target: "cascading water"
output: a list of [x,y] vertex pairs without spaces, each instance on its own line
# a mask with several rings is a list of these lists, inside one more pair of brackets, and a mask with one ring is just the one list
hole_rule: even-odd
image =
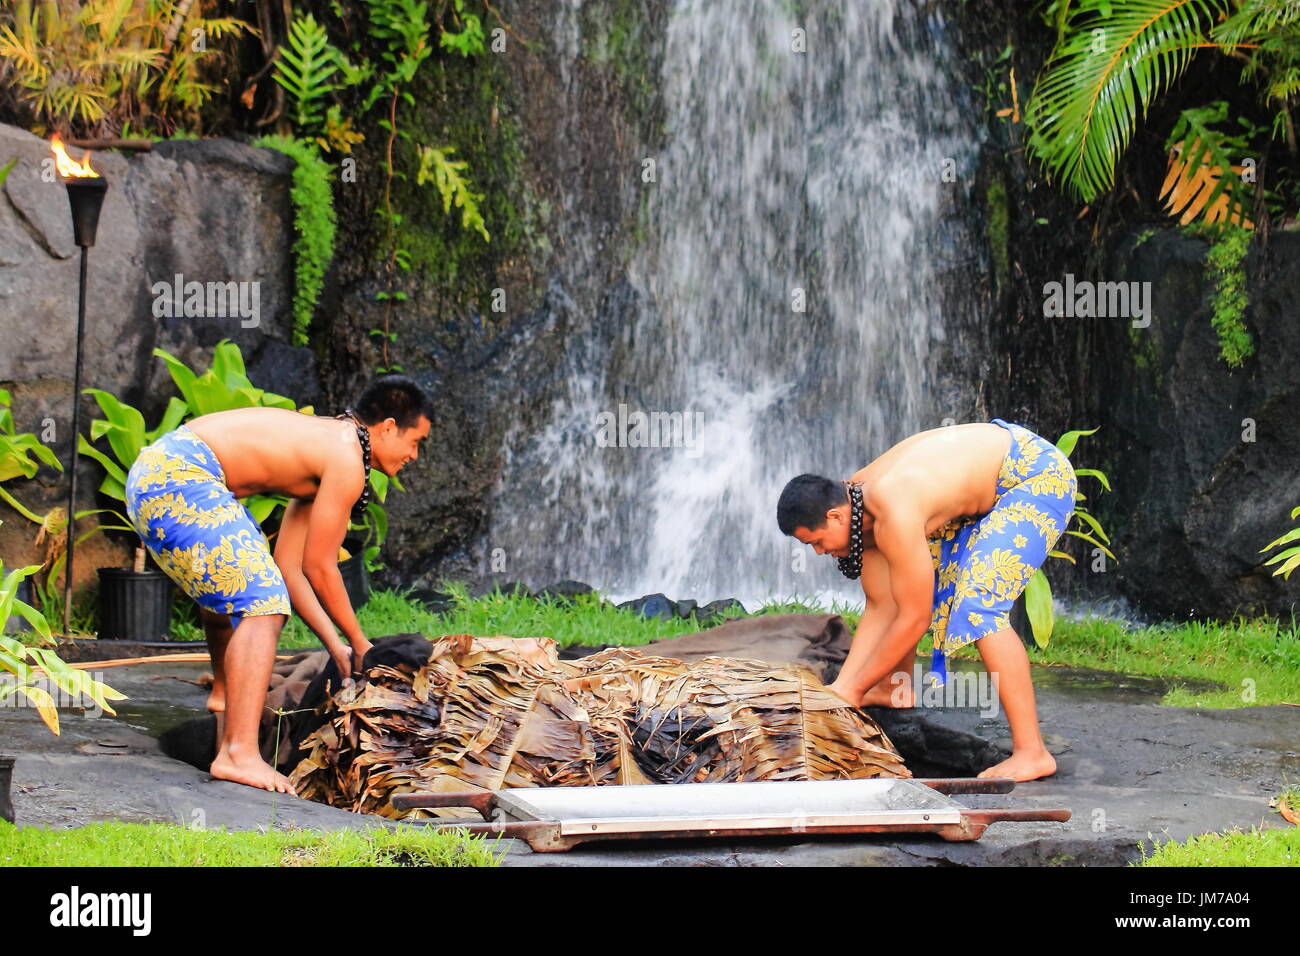
[[945,75],[942,23],[911,0],[855,0],[796,20],[783,0],[677,0],[667,29],[661,81],[667,120],[667,148],[647,156],[640,172],[646,238],[631,264],[625,294],[607,296],[603,315],[567,349],[565,391],[541,433],[507,435],[504,471],[487,539],[511,577],[542,585],[566,576],[587,581],[617,599],[660,590],[675,598],[739,597],[748,604],[795,595],[860,599],[862,594],[825,558],[778,532],[774,508],[784,482],[805,470],[843,479],[906,434],[938,424],[942,409],[928,390],[930,346],[943,337],[948,294],[939,278],[941,249],[952,246],[953,193],[972,167],[975,139],[956,84]]

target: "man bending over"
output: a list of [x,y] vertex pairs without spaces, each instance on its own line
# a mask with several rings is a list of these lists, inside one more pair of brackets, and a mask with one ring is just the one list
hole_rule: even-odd
[[830,689],[854,706],[914,706],[908,667],[928,626],[934,637],[932,669],[938,683],[945,682],[947,655],[973,641],[988,671],[993,675],[1012,735],[1013,755],[979,774],[1025,781],[1054,774],[1057,765],[1040,737],[1027,653],[1009,621],[1010,609],[1065,528],[1075,505],[1076,477],[1068,459],[1050,442],[1019,426],[997,419],[990,423],[965,424],[920,432],[894,446],[843,483],[807,473],[790,480],[779,499],[777,518],[782,532],[837,558],[845,576],[860,579],[867,601],[846,661]]
[[[212,777],[291,794],[289,781],[261,759],[258,730],[280,631],[292,608],[318,636],[345,678],[358,670],[370,645],[357,622],[338,569],[338,556],[350,519],[362,517],[368,498],[371,467],[391,476],[417,457],[419,443],[429,433],[431,410],[428,396],[412,379],[396,375],[379,378],[364,391],[355,408],[334,419],[274,408],[233,409],[197,417],[144,448],[128,472],[125,503],[130,520],[159,566],[199,605],[213,665],[214,683],[207,706],[218,717],[218,752],[210,768]],[[239,499],[257,493],[289,495],[272,559],[267,538]],[[348,638],[344,645],[334,627]]]

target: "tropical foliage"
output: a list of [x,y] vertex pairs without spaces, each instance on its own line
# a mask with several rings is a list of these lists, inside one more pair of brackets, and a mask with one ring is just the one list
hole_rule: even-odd
[[[1199,51],[1210,49],[1243,61],[1243,77],[1260,79],[1264,106],[1273,111],[1272,131],[1295,153],[1296,140],[1291,110],[1300,87],[1300,4],[1285,0],[1059,0],[1054,7],[1059,39],[1027,105],[1028,149],[1064,187],[1086,202],[1114,186],[1116,164],[1154,101],[1177,82]],[[1170,140],[1172,181],[1161,191],[1186,200],[1189,190],[1215,221],[1245,225],[1244,211],[1252,206],[1251,182],[1234,169],[1229,155],[1242,144],[1213,120],[1200,105],[1183,112]],[[1185,210],[1188,202],[1177,202],[1176,209]]]
[[1210,247],[1206,257],[1206,273],[1213,287],[1211,324],[1218,338],[1221,357],[1230,367],[1239,368],[1255,351],[1254,341],[1244,321],[1248,300],[1247,279],[1243,263],[1249,247],[1249,232],[1242,228],[1227,227],[1217,231],[1207,230]]
[[10,407],[11,395],[6,389],[0,389],[0,499],[28,520],[51,530],[58,530],[50,527],[51,522],[62,523],[63,513],[61,509],[54,509],[49,515],[40,516],[24,506],[8,491],[3,487],[3,483],[15,478],[33,478],[42,463],[62,472],[62,465],[49,446],[42,442],[33,433],[17,432]]
[[1221,132],[1219,126],[1227,122],[1228,105],[1223,100],[1206,107],[1183,110],[1165,146],[1171,151],[1166,177],[1160,189],[1168,214],[1180,216],[1180,225],[1188,225],[1199,218],[1211,226],[1230,225],[1249,230],[1255,228],[1244,205],[1243,190],[1234,188],[1237,183],[1244,184],[1247,166],[1233,165],[1230,153],[1244,156],[1249,148],[1246,136]]
[[[299,407],[289,398],[257,387],[249,380],[240,348],[228,339],[217,344],[210,367],[200,374],[161,347],[153,351],[165,364],[181,397],[171,397],[159,425],[146,431],[144,418],[140,411],[101,389],[89,389],[105,417],[92,420],[90,441],[80,435],[79,451],[98,462],[106,471],[99,490],[114,501],[124,502],[126,474],[142,449],[159,437],[194,417],[237,408],[272,407],[314,414],[312,406]],[[352,525],[352,530],[364,532],[365,560],[371,569],[378,567],[376,560],[387,533],[387,516],[383,505],[390,485],[402,486],[377,469],[371,469],[370,483],[373,494],[363,523]],[[256,494],[241,500],[259,523],[266,524],[289,501],[285,495]],[[133,530],[125,516],[112,509],[103,509],[117,517],[120,524],[104,526],[102,530]],[[102,439],[108,443],[108,454],[91,444]]]
[[461,223],[463,228],[476,230],[486,242],[490,239],[477,203],[484,198],[482,194],[472,192],[469,182],[464,178],[469,164],[462,160],[451,160],[448,155],[454,151],[454,147],[435,148],[421,145],[418,149],[420,157],[420,164],[417,173],[417,184],[423,185],[431,181],[441,194],[444,213],[449,213],[453,206],[461,211]]
[[227,43],[253,28],[235,17],[211,16],[215,0],[41,0],[17,0],[0,10],[0,81],[12,88],[27,125],[40,134],[57,129],[77,135],[116,135],[129,127],[167,134],[179,127],[198,127],[202,108],[223,89],[221,70],[228,56]]
[[[59,719],[55,701],[41,678],[75,700],[83,697],[93,702],[107,713],[116,714],[107,701],[126,699],[124,695],[65,663],[52,649],[27,645],[0,633],[0,673],[12,674],[12,680],[0,681],[0,703],[17,694],[22,694],[34,706],[49,729],[57,735],[60,731]],[[39,571],[38,565],[11,570],[7,575],[0,559],[0,626],[15,614],[28,621],[46,643],[52,640],[48,623],[42,614],[16,597],[19,582]]]
[[[1035,642],[1041,647],[1047,647],[1055,625],[1054,603],[1050,583],[1041,567],[1029,581],[1025,591],[1025,607]],[[1073,522],[1085,526],[1087,530],[1067,527],[1064,533],[1085,541],[1113,560],[1117,560],[1109,547],[1110,540],[1101,524],[1084,503],[1088,498],[1083,492],[1077,490]],[[1079,439],[1096,433],[1099,428],[1088,430],[1075,430],[1063,434],[1055,444],[1067,457],[1072,455]],[[1090,468],[1075,468],[1076,477],[1089,477],[1097,480],[1105,491],[1111,491],[1109,480],[1103,471]],[[1077,563],[1070,554],[1055,548],[1048,556]]]
[[[385,177],[377,212],[384,225],[383,253],[388,287],[377,293],[377,299],[387,303],[383,328],[371,330],[379,339],[382,359],[377,372],[403,371],[389,359],[389,347],[396,337],[391,330],[391,305],[405,300],[406,294],[395,287],[397,271],[410,269],[410,254],[396,239],[404,218],[393,200],[393,184],[406,176],[397,160],[400,148],[414,148],[417,161],[416,184],[432,184],[439,192],[445,214],[459,209],[461,226],[490,240],[478,203],[484,196],[472,190],[467,162],[451,159],[452,146],[436,147],[416,142],[399,121],[400,108],[417,105],[410,88],[420,67],[436,52],[429,40],[432,30],[439,30],[439,46],[466,58],[484,52],[484,34],[480,17],[465,10],[465,0],[455,0],[442,11],[453,23],[431,22],[428,3],[414,0],[366,0],[365,30],[368,48],[354,35],[350,47],[355,63],[331,41],[327,27],[309,14],[295,17],[285,43],[278,48],[273,78],[287,93],[297,146],[288,136],[260,141],[297,158],[302,181],[295,180],[295,204],[298,211],[298,292],[295,298],[295,340],[303,344],[319,287],[316,277],[328,263],[331,251],[324,241],[323,211],[332,207],[325,195],[330,170],[305,143],[310,142],[329,152],[348,153],[365,139],[351,124],[379,105],[385,114],[376,123],[387,134],[380,163]],[[354,88],[353,111],[343,117],[343,93]],[[314,169],[319,165],[327,171],[323,177]],[[366,51],[378,53],[367,60]]]
[[322,158],[312,143],[286,136],[265,136],[256,141],[256,145],[274,149],[291,157],[295,162],[290,195],[295,211],[294,225],[296,236],[293,248],[295,267],[295,289],[293,305],[293,343],[306,346],[311,321],[323,286],[325,274],[333,258],[337,222],[331,184],[333,167]]
[[[1280,575],[1289,580],[1290,575],[1300,564],[1300,526],[1290,530],[1261,549],[1261,553],[1288,545],[1292,545],[1272,556],[1264,566],[1279,565],[1273,572],[1274,577]],[[1300,517],[1300,506],[1292,511],[1290,516],[1292,520]]]
[[340,105],[331,102],[331,93],[364,82],[374,71],[367,63],[357,68],[330,42],[326,28],[308,14],[296,18],[290,26],[287,45],[280,47],[273,74],[274,81],[286,90],[291,102],[291,121],[300,134],[313,136],[322,149],[350,153],[352,145],[363,138],[352,129],[352,118],[342,119]]

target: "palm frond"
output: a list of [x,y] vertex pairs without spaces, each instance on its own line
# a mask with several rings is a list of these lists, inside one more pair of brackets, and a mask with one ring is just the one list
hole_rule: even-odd
[[1300,5],[1292,0],[1241,0],[1234,11],[1212,30],[1213,40],[1230,51],[1243,44],[1252,44],[1282,39],[1287,32],[1293,33],[1300,28]]
[[[631,648],[613,648],[577,662],[559,662],[549,641],[543,653],[530,653],[514,638],[476,638],[460,634],[435,640],[429,661],[421,668],[373,667],[362,683],[343,689],[323,706],[332,719],[301,744],[307,754],[290,775],[299,795],[348,809],[398,818],[390,799],[398,793],[488,790],[517,787],[904,777],[911,776],[889,739],[868,716],[833,696],[806,667],[776,668],[758,661],[712,658],[692,663],[644,655]],[[416,810],[406,816],[426,816],[432,811]]]
[[1245,167],[1232,164],[1230,150],[1245,151],[1247,145],[1243,138],[1220,132],[1215,126],[1226,121],[1228,109],[1227,102],[1219,101],[1207,107],[1183,110],[1166,144],[1170,152],[1168,171],[1159,193],[1170,215],[1181,215],[1180,225],[1188,225],[1199,217],[1209,224],[1238,226],[1248,229],[1254,228],[1246,212],[1252,199],[1251,186],[1241,178]]
[[1151,102],[1183,73],[1198,48],[1207,44],[1209,28],[1228,8],[1230,0],[1080,0],[1071,18],[1070,27],[1037,82],[1025,114],[1031,131],[1027,147],[1056,180],[1087,202],[1113,185],[1117,160],[1131,140],[1140,114],[1144,117]]

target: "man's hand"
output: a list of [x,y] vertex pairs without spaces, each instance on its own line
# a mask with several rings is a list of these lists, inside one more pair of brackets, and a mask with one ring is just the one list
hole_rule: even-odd
[[331,658],[339,672],[342,681],[357,676],[365,656],[372,646],[368,640],[361,644],[355,644],[351,647],[345,646],[337,653],[331,653]]
[[339,673],[341,682],[351,677],[352,673],[352,648],[345,647],[337,653],[331,652],[331,659]]
[[359,671],[366,655],[373,645],[367,639],[361,638],[352,642],[352,660],[354,669]]

